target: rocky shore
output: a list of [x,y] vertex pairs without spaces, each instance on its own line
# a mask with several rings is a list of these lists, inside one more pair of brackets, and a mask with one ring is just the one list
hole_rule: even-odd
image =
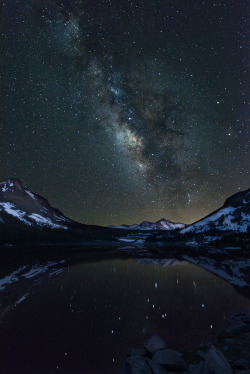
[[125,365],[125,374],[172,374],[176,373],[185,374],[250,374],[250,313],[247,314],[234,316],[234,320],[240,322],[235,326],[224,330],[219,333],[215,342],[180,352],[173,350],[167,348],[163,340],[158,336],[153,336],[145,343],[143,348],[130,348],[127,353],[127,357]]

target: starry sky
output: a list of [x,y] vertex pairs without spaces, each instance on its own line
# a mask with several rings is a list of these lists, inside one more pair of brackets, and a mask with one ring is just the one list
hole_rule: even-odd
[[217,1],[131,0],[1,0],[1,106],[3,115],[0,126],[0,155],[1,159],[0,178],[18,177],[26,187],[48,199],[50,203],[72,219],[85,223],[102,225],[140,222],[144,220],[155,221],[163,217],[170,220],[191,223],[219,207],[229,195],[249,187],[249,134],[247,126],[247,1],[237,0]]

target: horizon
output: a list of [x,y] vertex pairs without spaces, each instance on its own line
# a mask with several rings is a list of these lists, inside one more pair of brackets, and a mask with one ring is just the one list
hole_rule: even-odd
[[[140,222],[114,224],[100,225],[96,225],[99,226],[107,227],[110,226],[120,226],[124,225],[126,226],[139,225],[145,222],[152,223],[156,223],[162,220],[164,220],[168,221],[172,223],[180,223],[184,224],[188,226],[193,224],[205,218],[215,211],[221,208],[227,199],[228,198],[240,192],[244,192],[248,190],[249,188],[245,189],[247,190],[242,190],[238,191],[231,195],[226,197],[224,200],[224,203],[217,207],[217,208],[201,217],[196,220],[189,223],[180,221],[173,221],[167,218],[168,217],[163,217],[159,218],[155,221],[144,219],[144,220]],[[68,216],[58,207],[53,205],[50,201],[50,200],[35,191],[31,190],[31,189],[24,185],[21,179],[16,177],[10,177],[0,181],[0,183],[3,183],[10,180],[18,180],[21,184],[23,188],[30,191],[35,194],[40,196],[48,201],[52,208],[56,208],[57,209],[66,217],[72,219],[72,220],[82,224],[89,225],[94,225],[96,224],[85,222],[80,222],[73,218]]]

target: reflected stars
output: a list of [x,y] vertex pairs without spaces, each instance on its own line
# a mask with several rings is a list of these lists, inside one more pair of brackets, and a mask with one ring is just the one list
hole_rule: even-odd
[[[39,335],[40,342],[45,348],[43,361],[52,356],[48,353],[54,348],[55,357],[64,357],[67,362],[84,368],[87,373],[103,373],[103,367],[107,368],[107,372],[116,374],[121,362],[123,366],[127,347],[139,346],[152,335],[160,335],[170,349],[182,350],[186,346],[195,346],[212,339],[215,333],[226,325],[232,314],[247,307],[246,298],[236,292],[233,286],[209,272],[193,264],[172,259],[154,259],[140,257],[135,260],[123,259],[107,259],[106,254],[100,256],[100,261],[90,262],[86,259],[79,262],[79,258],[45,286],[42,293],[33,294],[27,309],[16,306],[14,320],[10,320],[10,326],[16,326],[18,316],[16,312],[17,308],[21,314],[17,327],[18,331],[25,318],[31,319],[41,311],[41,304],[49,311],[45,319],[35,319],[36,326],[29,330],[29,325],[23,333]],[[47,330],[55,331],[54,340],[48,339]],[[10,328],[8,334],[2,333],[3,342],[9,341]],[[64,370],[63,361],[54,363]],[[194,283],[200,292],[193,293]],[[30,353],[36,348],[32,345],[28,351],[31,358]],[[222,301],[218,313],[218,299]],[[76,340],[80,350],[74,349]],[[14,328],[12,340],[16,336]],[[16,346],[12,354],[16,355]],[[86,363],[90,365],[87,370]]]

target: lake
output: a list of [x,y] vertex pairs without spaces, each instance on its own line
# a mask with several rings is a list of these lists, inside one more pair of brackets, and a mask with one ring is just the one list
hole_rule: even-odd
[[43,261],[33,260],[32,264],[13,266],[0,282],[0,293],[2,308],[2,318],[0,326],[0,372],[33,374],[50,373],[119,374],[123,372],[127,349],[131,347],[142,347],[144,342],[153,335],[160,335],[164,340],[168,348],[181,349],[194,346],[214,339],[217,331],[227,325],[232,314],[250,311],[250,300],[237,292],[232,285],[209,272],[193,264],[169,259],[161,260],[161,264],[149,259],[110,258],[105,260],[88,262],[82,260],[70,262],[60,261]]

